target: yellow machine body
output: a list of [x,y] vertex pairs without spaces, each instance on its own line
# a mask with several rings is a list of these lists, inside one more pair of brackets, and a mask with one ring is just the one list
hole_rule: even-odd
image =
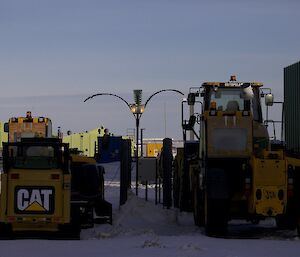
[[286,160],[282,151],[283,150],[274,152],[270,151],[264,151],[264,154],[262,158],[257,158],[253,156],[251,160],[252,170],[252,187],[251,194],[249,200],[249,212],[252,213],[264,216],[270,216],[274,217],[278,215],[284,214],[287,203],[287,183],[288,181],[286,167]]

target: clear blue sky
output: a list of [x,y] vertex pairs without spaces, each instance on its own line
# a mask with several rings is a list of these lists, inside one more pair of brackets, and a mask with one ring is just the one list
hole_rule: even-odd
[[262,81],[269,86],[282,86],[282,68],[300,59],[300,35],[299,31],[300,1],[296,0],[277,1],[255,0],[250,1],[236,0],[211,0],[207,1],[195,0],[109,0],[105,1],[97,0],[0,0],[0,80],[2,96],[75,94],[80,93],[88,94],[101,91],[118,92],[128,92],[136,88],[152,91],[162,88],[173,88],[185,90],[191,85],[198,85],[205,80],[227,80],[230,74],[234,73],[242,80],[255,80]]
[[263,81],[267,87],[275,88],[276,100],[282,99],[283,67],[300,60],[300,0],[271,1],[263,0],[211,0],[205,1],[197,0],[103,0],[0,0],[0,81],[2,97],[15,96],[67,95],[82,94],[87,96],[98,92],[131,93],[133,89],[141,89],[150,93],[162,88],[172,88],[187,92],[190,86],[200,85],[204,81],[221,81],[228,80],[230,74],[236,74],[241,81]]

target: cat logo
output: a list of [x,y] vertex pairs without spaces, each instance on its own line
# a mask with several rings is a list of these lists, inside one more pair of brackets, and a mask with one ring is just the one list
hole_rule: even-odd
[[16,213],[31,213],[29,214],[38,213],[45,213],[49,214],[54,212],[54,188],[52,187],[16,187],[15,192],[15,209]]

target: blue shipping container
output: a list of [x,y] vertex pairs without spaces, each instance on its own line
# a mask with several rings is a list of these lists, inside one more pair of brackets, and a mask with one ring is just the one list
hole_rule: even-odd
[[120,161],[121,153],[121,149],[122,137],[108,136],[104,136],[102,137],[98,137],[98,153],[97,162],[101,163],[105,163],[112,162]]

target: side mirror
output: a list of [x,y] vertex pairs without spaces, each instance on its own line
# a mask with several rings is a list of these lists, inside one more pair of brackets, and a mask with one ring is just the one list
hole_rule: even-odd
[[253,90],[251,85],[249,84],[251,83],[244,83],[242,87],[242,90],[241,97],[246,100],[251,100],[254,96]]
[[273,94],[269,93],[265,95],[265,102],[266,106],[272,106],[274,102],[274,98]]
[[4,132],[8,133],[9,131],[9,125],[7,121],[5,124],[4,122]]

